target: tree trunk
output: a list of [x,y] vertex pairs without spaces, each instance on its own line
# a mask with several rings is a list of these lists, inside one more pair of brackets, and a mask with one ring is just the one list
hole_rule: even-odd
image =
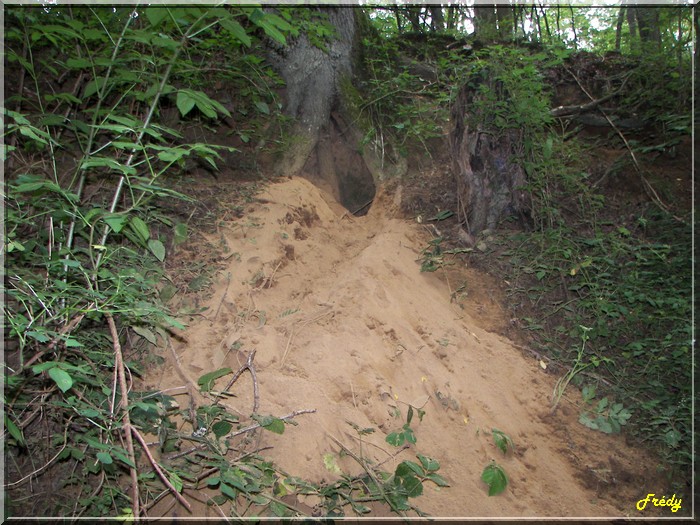
[[456,179],[459,221],[473,237],[486,229],[495,229],[504,216],[515,214],[525,217],[529,212],[530,202],[527,195],[521,188],[525,186],[527,176],[517,160],[517,152],[522,149],[522,139],[520,129],[501,130],[491,129],[488,122],[481,122],[470,128],[466,118],[477,104],[479,97],[492,96],[483,94],[484,83],[488,93],[494,93],[493,81],[487,78],[488,72],[484,72],[480,78],[473,78],[463,85],[452,108],[452,120],[455,126],[450,135],[454,174]]
[[654,47],[659,51],[661,47],[661,37],[659,25],[659,13],[658,8],[650,7],[636,7],[637,21],[639,31],[640,39],[644,48],[649,46]]
[[485,43],[494,41],[497,34],[495,6],[491,5],[484,5],[480,4],[474,7],[474,17],[475,37]]
[[621,6],[619,11],[616,29],[615,51],[620,52],[621,48],[621,40],[622,30],[624,19],[625,7]]
[[268,54],[270,62],[286,83],[284,112],[295,121],[290,132],[289,147],[275,167],[276,175],[283,176],[301,175],[332,193],[339,202],[352,212],[365,205],[374,198],[375,190],[374,179],[364,160],[359,153],[359,135],[344,114],[341,86],[352,78],[356,47],[359,43],[356,9],[351,7],[324,8],[330,22],[336,28],[337,38],[328,44],[326,52],[312,44],[303,33],[284,48],[271,49]]
[[443,8],[438,5],[436,6],[430,6],[431,26],[433,31],[437,32],[445,30],[445,22],[443,12]]
[[515,31],[513,8],[507,5],[498,5],[496,9],[498,24],[498,32],[500,40],[504,42],[507,41],[512,40],[516,32]]

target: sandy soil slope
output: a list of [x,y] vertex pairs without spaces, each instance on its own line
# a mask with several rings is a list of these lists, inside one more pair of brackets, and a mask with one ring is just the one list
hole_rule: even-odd
[[[341,455],[337,440],[358,453],[360,444],[350,423],[377,430],[364,438],[362,453],[392,470],[398,462],[420,453],[437,459],[451,487],[439,489],[428,482],[424,494],[412,502],[432,517],[639,516],[634,504],[648,492],[660,491],[649,484],[654,465],[635,450],[625,447],[624,438],[590,431],[577,422],[578,392],[569,389],[556,414],[551,414],[550,400],[557,377],[540,368],[538,360],[514,347],[510,341],[488,330],[500,322],[498,308],[487,301],[477,274],[468,274],[464,309],[453,302],[456,280],[446,281],[440,273],[420,273],[420,255],[432,236],[415,221],[398,218],[392,198],[380,194],[366,217],[353,217],[307,180],[294,178],[272,184],[260,194],[253,210],[220,231],[232,254],[214,289],[204,316],[194,317],[174,347],[183,368],[192,379],[223,366],[237,370],[254,348],[261,413],[281,416],[303,408],[317,411],[296,417],[297,426],[288,425],[283,436],[264,432],[265,454],[287,472],[317,481],[335,477],[323,464],[323,454],[334,453],[341,469],[358,474],[359,464]],[[425,412],[422,422],[413,417],[416,444],[399,452],[385,441],[386,434],[402,428],[409,403]],[[503,494],[490,498],[480,473],[493,458],[503,466],[511,482]],[[253,404],[252,381],[247,373],[231,388],[236,397],[226,403],[247,417]],[[154,387],[163,389],[183,384],[171,358],[152,380]],[[495,427],[512,437],[516,451],[504,457],[489,435]]]

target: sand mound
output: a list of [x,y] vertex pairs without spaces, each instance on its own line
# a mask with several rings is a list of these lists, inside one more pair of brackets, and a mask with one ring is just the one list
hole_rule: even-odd
[[[295,178],[269,185],[252,211],[220,232],[231,251],[227,270],[220,273],[204,316],[193,317],[174,348],[186,373],[195,380],[202,374],[225,366],[237,370],[254,348],[261,413],[282,416],[303,408],[317,411],[297,417],[298,426],[287,425],[284,436],[262,433],[263,444],[273,446],[264,454],[289,473],[316,481],[336,477],[324,467],[323,454],[334,453],[341,470],[355,474],[362,470],[351,458],[341,456],[338,441],[357,453],[360,444],[350,423],[376,430],[364,438],[362,453],[392,472],[395,465],[420,453],[438,460],[450,487],[440,489],[428,482],[424,494],[412,502],[431,516],[635,516],[635,502],[646,494],[644,459],[625,447],[623,438],[593,432],[576,423],[575,390],[553,416],[549,404],[556,379],[504,338],[484,329],[498,322],[483,323],[467,292],[464,309],[453,302],[454,280],[451,286],[439,273],[420,273],[420,257],[431,236],[421,224],[394,217],[392,200],[380,194],[366,217],[352,217],[307,180]],[[426,412],[422,420],[412,419],[417,443],[401,451],[384,441],[387,434],[402,428],[409,404]],[[480,473],[493,458],[502,466],[511,480],[504,494],[490,498]],[[247,373],[230,389],[237,397],[224,402],[247,417],[253,407],[252,381]],[[183,384],[171,358],[153,381],[162,389]],[[499,429],[512,438],[516,451],[505,456],[493,444],[491,429]],[[482,287],[476,273],[467,274],[467,290]],[[491,317],[499,311],[489,305]]]

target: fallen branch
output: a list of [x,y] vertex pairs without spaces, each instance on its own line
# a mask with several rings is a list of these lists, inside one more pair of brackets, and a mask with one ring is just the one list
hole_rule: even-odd
[[[673,214],[669,208],[661,199],[656,191],[643,173],[640,165],[633,150],[628,141],[620,129],[612,120],[603,109],[599,108],[598,109],[610,125],[623,141],[631,157],[635,168],[642,181],[646,192],[650,199],[661,209],[670,215],[677,221],[685,224],[687,222]],[[596,102],[591,95],[585,88],[573,72],[567,69],[581,89],[592,101]]]
[[[129,424],[128,429],[125,424],[125,429],[130,431],[129,435],[132,433],[140,443],[149,461],[156,472],[166,486],[179,502],[189,510],[192,511],[191,506],[187,500],[183,497],[171,483],[150,452],[147,444],[137,429]],[[138,518],[137,514],[134,515]]]
[[246,363],[242,365],[222,391],[216,395],[214,401],[217,402],[220,397],[231,388],[231,387],[238,379],[243,372],[247,369],[251,374],[253,382],[253,394],[254,400],[252,413],[257,413],[259,405],[259,391],[256,372],[253,363],[253,361],[257,350],[252,350],[248,356]]
[[568,116],[573,116],[592,111],[597,108],[602,104],[620,94],[631,75],[631,71],[626,77],[621,86],[616,91],[598,99],[594,99],[583,87],[574,73],[567,69],[574,78],[584,92],[592,100],[586,104],[566,106],[560,106],[551,110],[550,111],[550,116],[558,118]]
[[123,426],[128,458],[133,466],[130,465],[132,509],[132,513],[135,519],[139,519],[140,511],[138,480],[138,475],[132,437],[130,430],[132,428],[130,421],[128,396],[122,351],[118,333],[113,317],[108,311],[105,315],[113,341],[113,345],[115,356],[115,368],[121,395],[121,400],[120,404],[123,414],[123,418],[124,422]]

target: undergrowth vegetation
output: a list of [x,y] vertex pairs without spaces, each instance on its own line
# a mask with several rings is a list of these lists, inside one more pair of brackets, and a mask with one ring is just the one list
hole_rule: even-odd
[[[175,246],[187,240],[188,226],[164,213],[163,201],[190,198],[173,189],[169,178],[197,163],[210,170],[227,161],[236,148],[193,140],[186,127],[217,126],[227,119],[240,144],[264,139],[266,126],[283,124],[275,89],[281,85],[256,44],[264,37],[282,44],[301,30],[317,36],[319,46],[330,33],[328,26],[309,11],[300,12],[293,23],[290,9],[267,12],[259,8],[52,8],[14,9],[6,11],[8,64],[15,75],[5,101],[7,178],[5,259],[6,263],[4,413],[8,514],[31,516],[144,516],[168,494],[190,509],[182,489],[207,487],[220,493],[205,503],[220,510],[230,503],[230,515],[304,515],[284,498],[295,493],[320,495],[320,514],[344,515],[346,506],[361,514],[370,511],[362,502],[382,501],[399,513],[412,509],[407,498],[417,496],[424,480],[440,481],[437,463],[420,455],[420,463],[406,462],[393,474],[386,473],[360,455],[355,456],[367,473],[362,477],[345,476],[337,485],[322,487],[282,473],[254,449],[246,449],[259,429],[281,434],[303,410],[282,417],[260,414],[256,403],[249,418],[243,418],[221,403],[232,383],[246,369],[254,374],[252,356],[226,388],[211,392],[232,370],[209,372],[180,392],[139,391],[136,387],[146,366],[157,364],[150,345],[167,346],[173,329],[184,328],[166,304],[172,292],[161,265]],[[36,498],[30,489],[39,479],[41,487],[57,486]],[[220,100],[209,97],[225,82],[228,94]],[[178,401],[184,392],[191,402]]]
[[[683,489],[690,478],[692,430],[692,336],[691,315],[692,235],[690,210],[670,210],[650,181],[652,174],[639,158],[650,151],[650,141],[663,149],[681,142],[689,132],[689,126],[663,127],[664,134],[631,141],[618,129],[596,143],[573,137],[570,132],[557,126],[540,96],[548,91],[536,72],[558,64],[541,55],[510,51],[524,70],[533,69],[527,79],[518,68],[501,67],[507,62],[499,50],[486,60],[498,73],[505,93],[481,102],[490,119],[506,113],[505,128],[525,130],[521,162],[529,177],[525,188],[532,199],[529,230],[501,237],[504,278],[513,285],[510,290],[512,305],[527,312],[522,320],[538,351],[569,369],[565,379],[583,389],[580,423],[603,432],[619,432],[626,423],[630,434],[660,452],[659,469],[665,471],[676,487]],[[639,180],[646,193],[647,203],[632,210],[612,201],[601,186],[601,179],[587,166],[600,147],[624,148],[627,161],[613,176],[607,170],[602,177],[624,176]],[[690,81],[678,86],[679,96],[651,87],[639,76],[628,83],[629,95],[620,102],[623,112],[632,99],[640,110],[644,107],[647,122],[689,122],[686,104]],[[642,66],[636,66],[629,75],[641,75]],[[674,71],[674,65],[666,65],[664,75]]]

